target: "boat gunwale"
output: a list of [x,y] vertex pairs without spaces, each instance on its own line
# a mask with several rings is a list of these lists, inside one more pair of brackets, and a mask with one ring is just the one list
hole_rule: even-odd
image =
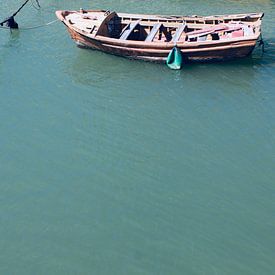
[[[181,48],[194,48],[202,46],[203,47],[211,46],[210,49],[216,46],[225,45],[223,46],[230,45],[234,46],[234,43],[249,41],[257,41],[260,36],[260,32],[254,35],[251,35],[247,37],[238,38],[232,38],[224,40],[217,40],[194,42],[183,41],[175,43],[173,42],[150,42],[131,40],[120,40],[116,38],[112,38],[104,36],[99,35],[95,35],[87,33],[76,27],[75,27],[66,20],[62,22],[69,28],[75,31],[81,35],[95,41],[102,43],[107,43],[123,47],[131,46],[134,48],[139,48],[143,46],[144,49],[149,48],[165,48],[169,49],[176,45]],[[68,22],[70,24],[65,24]]]
[[[217,50],[223,50],[231,48],[237,48],[249,46],[254,47],[257,41],[256,39],[248,39],[250,40],[242,41],[234,41],[239,43],[232,44],[234,43],[228,43],[221,45],[216,45],[210,44],[210,47],[203,47],[204,45],[197,43],[197,44],[195,48],[193,44],[191,45],[187,45],[183,43],[181,45],[179,44],[176,45],[180,50],[184,52],[208,51]],[[168,43],[168,41],[164,47],[162,43],[161,45],[156,45],[157,43],[152,44],[148,43],[152,47],[130,47],[134,45],[126,45],[128,44],[123,45],[106,43],[99,43],[103,46],[120,49],[127,51],[139,51],[144,52],[149,51],[155,51],[160,53],[163,52],[169,52],[175,45],[174,43]],[[88,38],[90,39],[94,42],[104,42],[93,38]],[[246,41],[246,44],[241,43]],[[79,34],[83,36],[83,35],[79,33]],[[155,47],[158,46],[160,47]]]
[[[260,20],[264,17],[264,12],[260,12],[256,13],[257,12],[247,13],[226,14],[222,15],[208,15],[204,16],[192,15],[170,15],[148,14],[143,14],[129,13],[117,12],[117,16],[124,18],[131,18],[135,19],[138,18],[148,20],[152,19],[153,20],[157,19],[162,20],[169,20],[173,21],[189,19],[192,20],[209,20],[230,19],[239,19],[247,17]],[[61,20],[62,18],[65,19],[62,13],[64,12],[71,13],[79,13],[79,11],[73,10],[58,10],[55,15],[59,14],[58,18]],[[107,10],[98,9],[100,10],[85,10],[85,13],[96,12],[111,12]]]

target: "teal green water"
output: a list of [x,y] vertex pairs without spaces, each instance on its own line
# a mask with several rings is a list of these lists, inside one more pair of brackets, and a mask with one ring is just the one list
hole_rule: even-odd
[[[38,12],[28,4],[16,18],[21,27],[35,26],[54,20],[54,11],[58,9],[100,8],[130,12],[185,14],[207,14],[264,11],[263,35],[267,45],[263,57],[259,48],[252,56],[244,60],[215,64],[191,64],[178,71],[171,71],[164,65],[132,61],[98,52],[80,49],[75,46],[60,22],[47,27],[10,33],[0,29],[0,232],[0,274],[88,274],[209,275],[272,275],[275,269],[275,107],[274,76],[275,70],[274,29],[275,1],[223,1],[219,0],[207,1],[133,1],[85,1],[41,0],[42,9]],[[18,8],[20,0],[1,2],[0,18],[4,18]]]

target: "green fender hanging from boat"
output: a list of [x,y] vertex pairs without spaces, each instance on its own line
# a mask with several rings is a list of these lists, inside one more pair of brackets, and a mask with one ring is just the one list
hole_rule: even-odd
[[171,69],[177,70],[181,69],[182,65],[182,55],[180,49],[179,49],[175,46],[170,52],[167,58],[166,62],[167,66]]

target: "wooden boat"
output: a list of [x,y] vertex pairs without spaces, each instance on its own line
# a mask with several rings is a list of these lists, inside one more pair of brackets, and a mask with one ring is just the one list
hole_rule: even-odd
[[176,46],[181,52],[184,61],[204,61],[225,60],[244,57],[250,54],[253,50],[261,34],[261,23],[264,13],[258,13],[206,16],[175,16],[153,15],[145,15],[121,13],[112,12],[104,10],[81,10],[79,11],[56,11],[56,15],[66,26],[71,36],[79,46],[99,50],[108,53],[130,58],[151,61],[165,62],[172,49]]

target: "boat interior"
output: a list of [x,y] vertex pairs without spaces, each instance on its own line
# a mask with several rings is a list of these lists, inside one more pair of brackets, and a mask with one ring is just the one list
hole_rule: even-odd
[[66,11],[63,16],[67,22],[75,28],[79,29],[91,36],[101,36],[116,39],[123,41],[141,41],[150,43],[169,42],[175,43],[182,42],[198,42],[229,39],[254,35],[259,28],[259,24],[253,23],[254,18],[245,18],[241,20],[237,17],[230,18],[216,17],[189,17],[185,18],[173,16],[153,16],[149,17],[143,16],[135,16],[129,17],[129,14],[117,14],[116,12],[104,11],[89,11],[81,10],[78,12],[70,12]]

